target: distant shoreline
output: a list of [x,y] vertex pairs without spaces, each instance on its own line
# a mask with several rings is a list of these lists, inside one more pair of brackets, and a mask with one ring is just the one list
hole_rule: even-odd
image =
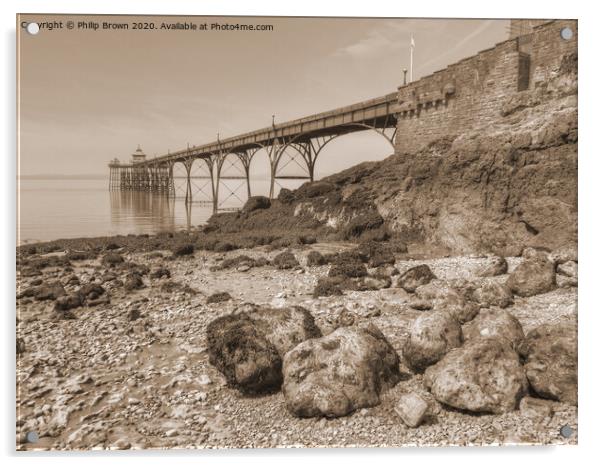
[[40,175],[25,175],[17,176],[17,180],[104,180],[108,179],[108,175],[100,174],[83,174],[71,175],[49,174],[42,174]]

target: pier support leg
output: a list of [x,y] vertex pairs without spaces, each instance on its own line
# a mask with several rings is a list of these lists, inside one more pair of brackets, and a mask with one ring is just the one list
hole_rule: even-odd
[[192,197],[191,176],[192,160],[185,160],[184,164],[186,171],[186,190],[185,203],[187,204],[192,202]]
[[166,191],[168,196],[171,197],[175,197],[175,186],[173,170],[174,165],[173,161],[168,164],[167,171],[167,182]]

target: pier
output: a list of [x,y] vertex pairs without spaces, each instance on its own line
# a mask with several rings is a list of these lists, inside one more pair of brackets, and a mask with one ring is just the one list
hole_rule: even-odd
[[[181,163],[185,171],[185,202],[199,201],[210,202],[214,212],[226,209],[220,199],[220,187],[227,189],[226,197],[236,194],[222,182],[229,179],[238,180],[246,184],[247,197],[251,196],[250,166],[255,155],[262,150],[267,154],[269,161],[270,199],[275,195],[275,184],[278,179],[293,179],[313,181],[316,161],[323,148],[335,138],[358,131],[372,130],[385,137],[394,149],[399,108],[397,91],[384,96],[351,105],[263,128],[255,131],[224,139],[218,139],[208,144],[188,146],[184,149],[148,159],[140,147],[133,153],[129,163],[122,163],[117,158],[110,162],[109,190],[145,191],[175,197],[174,166]],[[193,198],[192,178],[205,180],[208,190],[197,192],[202,198]],[[302,174],[290,176],[283,173],[283,167],[294,162],[302,169]],[[225,172],[225,167],[235,165],[239,174],[233,175]]]

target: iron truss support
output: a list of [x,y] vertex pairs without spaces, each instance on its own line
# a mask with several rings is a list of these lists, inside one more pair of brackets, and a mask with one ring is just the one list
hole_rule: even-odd
[[[275,140],[274,144],[268,148],[268,155],[270,163],[270,198],[273,198],[275,193],[275,185],[278,179],[297,179],[301,180],[305,179],[311,182],[315,181],[315,166],[317,158],[324,146],[339,135],[330,135],[328,136],[320,136],[301,141],[294,138],[286,142]],[[290,165],[297,165],[302,171],[304,175],[284,175],[283,170]]]
[[[258,146],[241,151],[232,152],[220,151],[214,155],[215,167],[214,213],[226,209],[226,203],[233,197],[237,199],[242,205],[245,201],[238,192],[246,183],[247,198],[251,196],[250,175],[250,168],[251,162],[254,156],[262,147]],[[220,200],[220,188],[226,189],[226,196]],[[234,185],[225,183],[229,180],[240,181]]]

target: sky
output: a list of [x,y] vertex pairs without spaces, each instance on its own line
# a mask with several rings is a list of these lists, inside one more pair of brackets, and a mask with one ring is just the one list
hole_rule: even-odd
[[[217,132],[224,138],[270,125],[273,113],[277,123],[391,93],[403,82],[402,69],[410,66],[410,36],[414,37],[414,80],[507,39],[509,20],[472,20],[228,17],[57,16],[23,15],[21,21],[38,22],[57,21],[130,23],[130,30],[44,29],[35,36],[18,27],[19,157],[20,175],[49,175],[108,174],[107,162],[115,157],[127,162],[138,144],[150,156],[215,141]],[[325,148],[317,163],[317,177],[339,171],[362,161],[382,159],[393,152],[390,144],[378,134],[368,131],[338,138]],[[200,24],[270,24],[273,31],[191,31],[158,29],[162,22],[171,24],[179,21]],[[267,158],[258,154],[251,168],[255,177],[267,174]],[[132,22],[152,22],[157,26],[156,30],[132,30]]]

